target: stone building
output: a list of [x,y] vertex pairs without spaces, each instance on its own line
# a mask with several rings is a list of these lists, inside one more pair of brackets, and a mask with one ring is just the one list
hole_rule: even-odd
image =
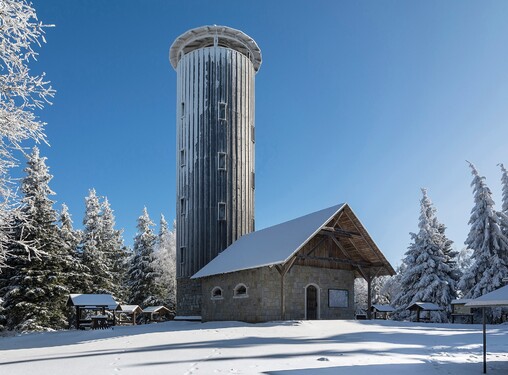
[[[296,219],[243,236],[198,272],[191,279],[201,280],[202,307],[201,312],[202,320],[240,320],[250,322],[295,319],[350,319],[354,317],[354,278],[364,277],[369,285],[374,277],[395,274],[393,268],[383,255],[355,214],[347,204],[341,204]],[[369,308],[370,312],[371,299],[369,294]]]

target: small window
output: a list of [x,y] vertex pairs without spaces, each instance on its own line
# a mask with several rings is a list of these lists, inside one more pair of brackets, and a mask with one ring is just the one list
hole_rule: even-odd
[[222,202],[219,202],[218,205],[218,220],[226,220],[226,203]]
[[181,102],[180,117],[182,117],[182,119],[185,115],[185,106],[184,102]]
[[255,142],[255,127],[253,126],[251,126],[251,139],[254,144]]
[[186,213],[186,199],[182,197],[180,200],[180,213],[181,215],[185,215]]
[[226,170],[226,153],[222,152],[219,152],[218,155],[218,169],[221,170]]
[[235,287],[234,292],[234,298],[247,298],[248,296],[248,291],[247,287],[243,284],[239,284]]
[[255,189],[255,172],[251,172],[252,184],[252,189]]
[[219,120],[226,120],[226,114],[227,104],[223,102],[220,102],[219,105],[219,111],[218,116]]
[[186,162],[185,164],[185,149],[181,149],[180,152],[180,165],[181,167],[185,166]]
[[217,300],[218,299],[223,299],[223,292],[221,288],[217,286],[215,287],[214,287],[211,293],[211,299]]
[[330,308],[345,308],[349,307],[349,292],[348,290],[338,289],[329,289],[328,292],[328,300],[329,298],[328,304]]
[[180,260],[180,264],[184,264],[185,262],[185,253],[186,255],[185,247],[180,247],[180,255],[179,253]]

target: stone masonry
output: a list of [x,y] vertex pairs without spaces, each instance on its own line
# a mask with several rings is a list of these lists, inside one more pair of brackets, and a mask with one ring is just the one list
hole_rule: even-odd
[[[285,277],[285,316],[281,317],[280,295],[281,277],[278,271],[273,267],[266,267],[213,276],[202,279],[202,307],[201,314],[203,321],[216,320],[237,320],[249,322],[261,322],[277,320],[298,320],[305,319],[306,309],[306,287],[311,284],[318,288],[318,319],[354,319],[354,272],[350,271],[294,265]],[[347,290],[349,295],[348,307],[340,308],[330,308],[328,301],[328,289],[338,289]],[[234,296],[234,291],[238,284],[245,284],[248,293],[244,296]],[[212,296],[212,290],[217,287],[222,289],[222,297]]]

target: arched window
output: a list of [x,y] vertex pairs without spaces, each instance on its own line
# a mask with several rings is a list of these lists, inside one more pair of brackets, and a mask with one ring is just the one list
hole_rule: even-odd
[[245,284],[241,283],[237,285],[234,290],[234,298],[244,298],[248,297],[248,289]]
[[211,294],[211,299],[223,299],[223,292],[221,288],[217,286],[213,288]]

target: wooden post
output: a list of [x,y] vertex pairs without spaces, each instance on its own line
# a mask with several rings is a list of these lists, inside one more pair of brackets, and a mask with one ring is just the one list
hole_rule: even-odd
[[483,371],[484,375],[487,371],[486,365],[487,367],[486,358],[486,322],[485,311],[485,307],[482,307],[482,315],[483,335]]
[[369,269],[368,276],[369,276],[367,282],[367,319],[369,320],[371,319],[372,299],[372,289],[371,291],[372,285],[372,278],[370,274],[370,270]]
[[285,320],[285,301],[284,288],[284,284],[285,272],[283,273],[281,273],[281,320]]
[[79,329],[80,314],[81,312],[79,306],[76,306],[76,329]]

